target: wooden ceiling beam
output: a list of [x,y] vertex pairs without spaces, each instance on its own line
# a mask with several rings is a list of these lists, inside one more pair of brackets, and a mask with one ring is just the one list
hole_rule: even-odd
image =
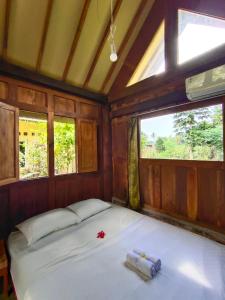
[[[136,13],[134,17],[124,38],[118,50],[118,56],[119,58],[124,49],[131,34],[135,27],[146,4],[146,0],[142,0]],[[103,91],[114,70],[116,66],[116,63],[113,63],[110,68],[104,81],[102,85],[100,90]]]
[[38,55],[36,66],[36,70],[39,71],[40,69],[43,55],[46,41],[47,34],[49,26],[50,18],[53,4],[53,0],[48,0],[48,4],[46,13],[45,18],[43,31],[42,36],[41,42],[39,50]]
[[110,89],[109,96],[114,99],[114,94],[118,94],[118,92],[125,88],[125,87],[136,68],[143,56],[146,50],[164,18],[166,0],[157,0],[153,5],[136,39],[125,60],[117,76]]
[[66,80],[67,75],[72,62],[73,57],[81,34],[83,26],[84,23],[86,18],[89,6],[91,2],[91,0],[86,0],[84,4],[83,8],[79,22],[72,44],[69,55],[68,56],[63,74],[62,79],[65,80]]
[[[104,47],[105,43],[106,42],[110,31],[111,19],[111,17],[106,27],[105,31],[99,44],[99,48],[98,48],[94,58],[90,67],[88,73],[84,82],[83,87],[86,87],[92,75],[99,58]],[[120,7],[122,3],[122,0],[118,0],[114,8],[113,13],[114,19],[115,19],[119,11]]]
[[3,54],[2,54],[5,59],[7,56],[8,39],[9,29],[9,22],[10,12],[11,4],[11,0],[7,0],[6,2],[5,19],[4,29],[3,46]]
[[11,64],[7,62],[2,59],[0,59],[0,74],[3,75],[15,78],[15,79],[22,80],[32,83],[41,85],[46,87],[49,88],[61,91],[66,93],[87,99],[89,99],[99,103],[106,104],[107,104],[107,96],[102,94],[89,91],[82,88],[76,87],[74,86],[58,80],[53,79],[30,70],[27,70],[21,67]]

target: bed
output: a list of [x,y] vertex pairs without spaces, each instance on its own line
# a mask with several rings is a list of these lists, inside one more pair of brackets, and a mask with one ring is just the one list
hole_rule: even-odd
[[[225,246],[187,231],[119,206],[113,205],[112,207],[89,218],[78,224],[50,234],[28,247],[23,234],[19,231],[11,233],[8,242],[9,251],[11,258],[11,273],[17,296],[19,300],[81,300],[87,299],[110,300],[154,299],[211,300],[225,300]],[[143,281],[137,274],[126,268],[124,264],[126,253],[135,247],[139,247],[162,259],[162,269],[153,280]],[[103,239],[96,238],[97,232],[103,230],[106,234]]]

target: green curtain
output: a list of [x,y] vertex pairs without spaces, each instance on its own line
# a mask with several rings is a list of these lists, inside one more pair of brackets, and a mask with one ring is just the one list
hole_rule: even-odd
[[140,204],[139,183],[139,174],[138,159],[139,161],[138,152],[138,119],[134,117],[133,117],[129,120],[128,139],[128,167],[129,189],[129,204],[132,209],[137,210],[140,208]]

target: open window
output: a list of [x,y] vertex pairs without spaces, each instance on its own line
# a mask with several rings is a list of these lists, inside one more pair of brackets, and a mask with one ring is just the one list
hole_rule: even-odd
[[143,57],[138,65],[127,86],[129,86],[152,76],[155,75],[159,74],[165,71],[165,54],[164,33],[164,21],[163,21],[154,36],[152,40]]
[[1,103],[0,104],[0,137],[1,135],[0,142],[0,186],[6,184],[11,183],[17,181],[19,177],[18,158],[18,124],[19,112],[17,108]]
[[180,9],[178,11],[178,63],[181,64],[215,48],[220,45],[225,43],[225,20],[218,18],[205,15]]
[[20,111],[19,122],[19,153],[20,175],[20,179],[30,179],[48,176],[48,158],[47,135],[47,114],[36,113],[24,111]]
[[76,172],[76,166],[75,143],[75,122],[73,118],[59,117],[55,117],[54,122],[54,143],[55,171],[55,175],[74,173]]
[[160,159],[198,160],[213,161],[223,161],[223,121],[222,104],[220,104],[175,113],[143,119],[141,121],[141,135],[140,139],[141,145],[141,158]]

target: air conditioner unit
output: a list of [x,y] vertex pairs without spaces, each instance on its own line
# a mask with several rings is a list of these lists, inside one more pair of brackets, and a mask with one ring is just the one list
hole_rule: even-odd
[[223,65],[218,67],[199,74],[186,79],[185,81],[186,91],[187,98],[191,101],[203,100],[213,98],[221,95],[225,95],[225,65]]

